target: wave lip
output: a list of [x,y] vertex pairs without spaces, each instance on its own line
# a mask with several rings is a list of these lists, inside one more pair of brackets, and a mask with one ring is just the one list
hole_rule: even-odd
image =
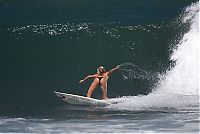
[[126,110],[130,111],[145,110],[155,110],[159,111],[182,110],[199,112],[199,46],[200,42],[199,33],[199,1],[198,3],[193,4],[186,8],[182,19],[182,23],[189,22],[190,26],[190,30],[186,33],[184,35],[181,41],[176,45],[177,47],[173,52],[170,59],[176,62],[176,66],[170,70],[163,76],[162,75],[160,80],[159,85],[153,92],[146,96],[137,96],[123,97],[110,100],[118,103],[107,107],[116,110]]
[[165,93],[175,93],[187,95],[198,95],[199,93],[199,46],[200,42],[199,33],[199,2],[195,3],[197,4],[192,4],[191,6],[187,7],[184,14],[182,19],[182,23],[190,22],[190,30],[186,33],[184,35],[182,39],[179,43],[171,56],[171,60],[175,61],[176,65],[172,70],[168,71],[164,78],[165,79],[160,82],[160,86],[157,90],[158,92]]

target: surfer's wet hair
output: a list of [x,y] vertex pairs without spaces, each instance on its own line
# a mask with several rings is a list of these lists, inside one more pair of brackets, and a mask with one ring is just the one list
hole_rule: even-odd
[[101,66],[97,68],[97,73],[99,74],[100,73],[104,73],[106,71],[104,67],[102,66]]

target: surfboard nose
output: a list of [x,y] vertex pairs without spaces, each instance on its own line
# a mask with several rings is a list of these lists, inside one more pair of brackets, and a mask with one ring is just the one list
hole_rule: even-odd
[[57,96],[62,99],[63,99],[67,98],[63,95],[62,94],[62,93],[55,91],[54,92],[56,95]]

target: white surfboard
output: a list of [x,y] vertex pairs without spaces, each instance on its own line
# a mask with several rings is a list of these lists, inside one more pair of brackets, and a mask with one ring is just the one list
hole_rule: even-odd
[[106,106],[112,104],[108,102],[105,101],[107,100],[100,100],[92,98],[90,98],[82,96],[70,94],[58,92],[56,91],[54,91],[55,94],[64,101],[70,104],[81,105],[96,106]]

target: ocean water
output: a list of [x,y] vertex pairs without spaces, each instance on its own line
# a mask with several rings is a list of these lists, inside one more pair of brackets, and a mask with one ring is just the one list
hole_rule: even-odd
[[[199,95],[199,46],[200,42],[199,29],[199,1],[195,0],[147,0],[133,0],[109,0],[103,1],[61,0],[57,1],[53,0],[29,1],[7,1],[0,1],[0,92],[0,133],[199,133],[200,128]],[[89,86],[92,81],[90,80],[80,85],[78,81],[88,74],[96,73],[96,68],[102,64],[108,70],[120,64],[120,70],[112,75],[108,81],[108,96],[113,104],[105,107],[85,106],[71,105],[61,101],[52,91],[57,91],[81,95],[85,95]],[[93,94],[93,98],[100,99],[101,91],[98,87]]]

